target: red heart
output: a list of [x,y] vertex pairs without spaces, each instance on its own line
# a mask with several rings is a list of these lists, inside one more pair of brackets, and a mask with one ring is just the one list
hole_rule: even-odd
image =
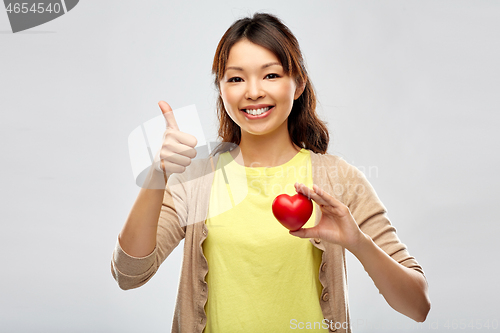
[[289,195],[285,194],[278,195],[274,200],[272,204],[272,210],[275,217],[283,226],[292,231],[295,231],[299,229],[307,222],[311,215],[313,210],[313,206],[312,201],[302,194],[298,193],[291,197]]

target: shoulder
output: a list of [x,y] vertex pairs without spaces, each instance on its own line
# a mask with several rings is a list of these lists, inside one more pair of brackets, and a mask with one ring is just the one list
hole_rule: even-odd
[[329,193],[336,196],[341,201],[348,206],[354,202],[361,201],[367,198],[376,198],[376,193],[363,172],[355,166],[349,163],[340,156],[329,154],[317,154],[311,151],[311,159],[313,171],[313,177],[315,177],[315,183]]
[[333,177],[340,181],[358,178],[363,178],[364,175],[358,168],[344,160],[345,159],[341,157],[336,155],[325,153],[327,154],[321,154],[310,151],[312,165],[314,170],[316,168],[318,172],[324,176],[329,175],[327,176]]
[[347,163],[342,157],[335,155],[327,153],[323,154],[319,153],[316,153],[310,150],[309,150],[311,157],[312,161],[314,162],[322,164],[335,164],[335,165],[341,161],[343,161]]

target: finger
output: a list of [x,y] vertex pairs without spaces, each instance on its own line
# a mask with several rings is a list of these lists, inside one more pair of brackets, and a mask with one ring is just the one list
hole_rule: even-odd
[[333,207],[338,207],[342,205],[342,203],[325,191],[318,186],[319,185],[314,184],[313,187],[314,192],[326,202]]
[[297,192],[302,194],[306,196],[310,199],[311,199],[311,194],[315,193],[310,189],[308,187],[301,183],[296,182],[294,185]]
[[318,204],[321,205],[328,205],[330,204],[312,190],[303,184],[299,183],[295,183],[296,190],[299,194],[300,193],[313,200]]
[[165,143],[160,150],[160,158],[162,159],[166,157],[166,156],[177,155],[184,159],[188,159],[190,160],[194,158],[196,156],[197,152],[194,148],[175,142],[168,142],[170,143]]
[[186,146],[186,148],[192,148],[196,147],[197,143],[197,139],[193,135],[186,133],[185,133],[178,130],[173,133],[171,133],[173,138],[178,142],[181,144]]
[[191,158],[189,158],[185,156],[169,152],[165,153],[162,152],[160,155],[161,160],[167,162],[178,165],[184,167],[186,167],[191,164]]
[[179,130],[178,126],[173,113],[172,109],[169,104],[164,101],[160,101],[158,104],[165,118],[167,127],[172,129]]
[[175,142],[171,143],[165,143],[161,149],[165,149],[165,152],[169,151],[168,152],[177,154],[193,159],[196,157],[197,153],[196,149],[193,148],[187,145],[182,144],[180,143]]
[[289,231],[289,234],[302,238],[316,238],[318,237],[317,232],[317,227],[314,227],[310,228],[301,228],[295,231]]

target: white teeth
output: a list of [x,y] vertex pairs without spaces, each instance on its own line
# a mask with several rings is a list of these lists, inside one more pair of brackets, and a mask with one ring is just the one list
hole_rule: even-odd
[[272,107],[264,107],[266,108],[254,109],[245,109],[245,113],[246,112],[253,115],[259,115],[269,110]]

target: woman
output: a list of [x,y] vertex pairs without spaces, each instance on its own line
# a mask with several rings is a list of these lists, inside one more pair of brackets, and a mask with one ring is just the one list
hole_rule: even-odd
[[[196,138],[178,129],[170,107],[164,102],[158,103],[168,123],[156,168],[151,168],[148,178],[151,185],[169,181],[165,189],[142,188],[119,237],[112,261],[112,273],[122,289],[135,288],[147,282],[181,239],[185,239],[184,258],[172,332],[279,332],[303,328],[318,331],[350,332],[345,263],[345,249],[354,253],[391,307],[416,321],[424,321],[430,308],[426,280],[422,269],[400,241],[387,217],[385,208],[362,173],[339,157],[326,154],[329,138],[327,129],[315,114],[315,95],[305,68],[297,40],[280,20],[270,14],[256,14],[252,17],[236,21],[221,39],[214,58],[213,71],[219,93],[218,114],[220,122],[219,134],[223,142],[235,144],[237,149],[227,150],[221,145],[210,158],[191,161],[196,155]],[[272,215],[271,204],[277,194],[296,192],[309,196],[316,204],[312,217],[300,230],[287,232]]]

